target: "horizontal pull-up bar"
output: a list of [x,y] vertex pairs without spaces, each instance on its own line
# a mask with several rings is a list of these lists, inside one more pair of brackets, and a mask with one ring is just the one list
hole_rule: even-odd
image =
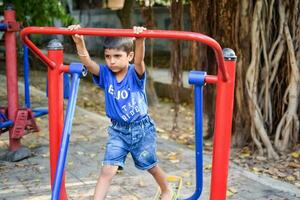
[[106,36],[129,37],[134,37],[157,38],[179,39],[184,40],[191,40],[203,43],[207,45],[213,49],[215,54],[219,70],[220,70],[223,82],[228,80],[228,71],[225,65],[221,46],[213,39],[205,35],[199,33],[191,32],[180,31],[162,30],[147,30],[139,34],[134,33],[132,29],[119,29],[97,28],[81,28],[77,30],[70,30],[66,28],[46,27],[26,27],[21,32],[21,37],[24,43],[26,43],[28,47],[48,65],[53,68],[55,64],[54,62],[50,60],[47,56],[43,54],[41,50],[29,39],[28,35],[33,34],[63,35],[75,35],[73,34],[96,36]]

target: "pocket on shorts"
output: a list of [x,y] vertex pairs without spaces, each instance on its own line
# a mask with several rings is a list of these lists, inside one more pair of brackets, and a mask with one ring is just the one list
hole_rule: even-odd
[[144,128],[145,137],[149,136],[153,136],[156,137],[156,130],[155,123],[149,122],[149,124],[148,122]]

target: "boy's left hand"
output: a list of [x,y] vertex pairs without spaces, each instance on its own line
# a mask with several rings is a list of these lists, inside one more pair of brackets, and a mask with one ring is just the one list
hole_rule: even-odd
[[139,34],[148,29],[144,28],[146,27],[140,26],[135,26],[134,25],[133,30],[135,34]]

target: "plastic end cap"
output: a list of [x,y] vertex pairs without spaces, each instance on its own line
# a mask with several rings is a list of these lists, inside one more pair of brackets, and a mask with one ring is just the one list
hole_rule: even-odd
[[232,49],[228,48],[224,48],[223,51],[224,59],[228,61],[236,61],[237,59],[237,57],[235,53]]
[[202,85],[202,87],[205,83],[205,80],[206,72],[200,71],[191,71],[189,74],[189,84],[194,85]]
[[63,49],[63,46],[61,42],[59,41],[61,40],[55,39],[52,40],[48,43],[47,48],[49,50],[59,50]]
[[12,3],[8,3],[5,7],[5,10],[15,10],[15,8],[13,4]]

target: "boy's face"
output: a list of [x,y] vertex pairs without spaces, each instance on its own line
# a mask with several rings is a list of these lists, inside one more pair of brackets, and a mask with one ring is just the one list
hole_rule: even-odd
[[104,51],[104,55],[107,66],[115,73],[117,73],[128,67],[129,63],[133,58],[134,54],[135,53],[131,52],[128,54],[124,51],[116,49],[105,49]]

